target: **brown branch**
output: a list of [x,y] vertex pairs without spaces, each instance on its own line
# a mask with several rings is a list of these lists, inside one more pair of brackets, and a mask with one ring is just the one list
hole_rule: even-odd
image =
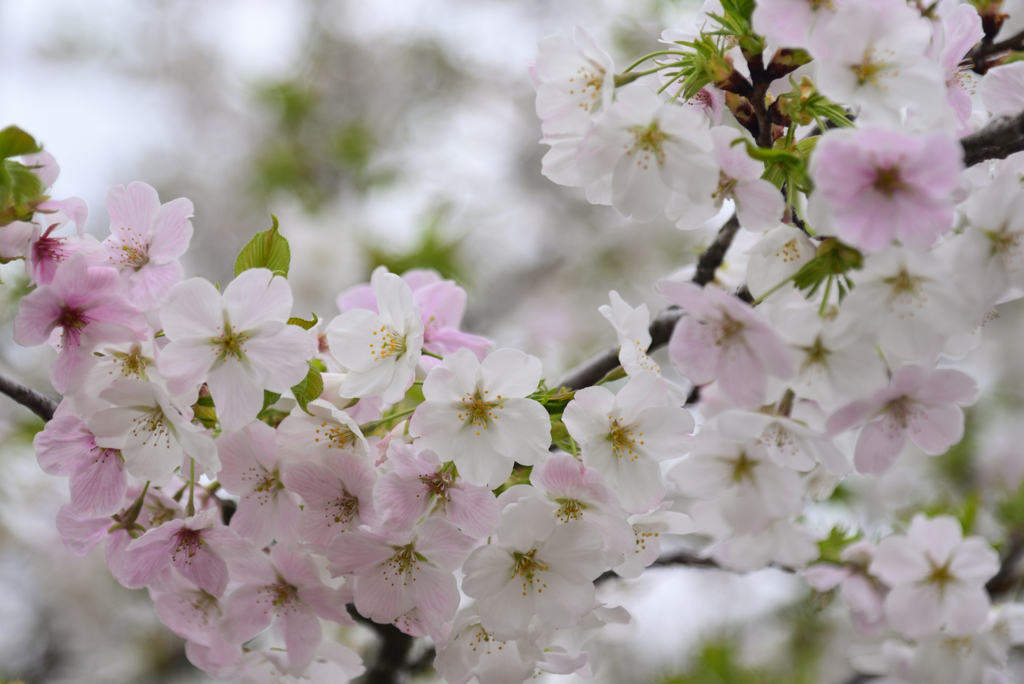
[[1024,111],[1012,117],[1000,117],[992,121],[982,129],[964,137],[960,140],[964,150],[964,164],[969,167],[990,159],[1003,159],[1016,152],[1024,150]]
[[[720,230],[714,241],[699,257],[693,283],[703,286],[711,282],[717,269],[722,263],[734,237],[740,226],[734,214]],[[575,390],[594,385],[608,373],[619,366],[618,355],[618,346],[605,350],[569,373],[559,382],[559,386]],[[651,352],[666,345],[670,338],[676,323],[684,313],[678,308],[670,307],[655,317],[650,326],[652,341],[647,351]]]
[[[681,551],[668,555],[659,557],[649,568],[660,566],[674,566],[676,565],[717,569],[722,569],[717,562],[709,558],[703,558],[690,551]],[[619,576],[612,571],[606,571],[595,580],[595,583],[601,583],[610,579],[618,578]]]
[[1005,52],[1024,49],[1024,30],[1004,40],[997,43],[986,42],[984,41],[980,43],[967,55],[965,59],[970,61],[973,65],[971,69],[980,74],[984,74],[987,70],[988,66],[985,62],[990,57]]
[[57,402],[50,398],[5,376],[0,373],[0,392],[6,395],[15,401],[31,410],[45,421],[51,420],[57,408]]
[[359,614],[353,604],[348,604],[348,611],[355,620],[372,628],[380,640],[380,647],[373,664],[359,680],[360,684],[398,684],[407,680],[402,674],[410,670],[407,660],[414,642],[414,637],[407,635],[392,624],[380,624],[366,618]]
[[996,598],[1015,589],[1020,582],[1022,578],[1018,570],[1018,566],[1024,554],[1024,532],[1015,529],[1007,538],[999,571],[986,584],[986,589],[992,598]]

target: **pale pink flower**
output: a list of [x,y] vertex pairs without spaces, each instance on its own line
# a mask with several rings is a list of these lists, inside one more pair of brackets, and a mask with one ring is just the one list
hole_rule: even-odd
[[477,607],[471,606],[460,610],[447,640],[437,645],[437,655],[434,662],[434,668],[446,681],[464,683],[472,681],[474,677],[481,684],[521,684],[535,674],[537,661],[543,657],[529,636],[518,639],[500,640],[482,626]]
[[[319,399],[309,403],[304,411],[298,406],[279,424],[276,434],[276,441],[283,457],[290,462],[305,460],[317,460],[337,451],[345,451],[363,458],[368,457],[370,448],[357,423],[349,413],[326,401]],[[362,399],[357,406],[363,404]]]
[[429,449],[417,450],[416,444],[408,445],[402,442],[392,442],[387,451],[387,461],[393,469],[381,478],[374,487],[374,497],[382,516],[388,523],[403,529],[411,528],[418,520],[433,510],[458,527],[463,533],[475,538],[488,537],[500,521],[500,509],[493,493],[485,487],[475,486],[458,477],[452,468],[444,467],[438,455]]
[[171,520],[151,529],[128,545],[125,566],[133,581],[129,588],[140,588],[152,582],[171,565],[184,577],[200,588],[219,598],[228,586],[229,574],[226,558],[243,558],[252,554],[254,550],[252,543],[218,522],[219,511],[215,508],[198,513],[190,518]]
[[770,458],[764,445],[741,434],[734,434],[711,424],[705,423],[696,438],[694,447],[688,458],[672,468],[666,476],[686,495],[708,500],[691,506],[690,515],[701,528],[704,516],[710,521],[724,523],[726,531],[756,534],[763,531],[775,520],[788,518],[798,513],[802,504],[803,490],[798,473],[787,468],[778,467]]
[[397,275],[389,273],[385,267],[378,267],[372,274],[371,283],[376,300],[377,312],[365,309],[351,309],[333,319],[327,328],[327,338],[331,354],[348,372],[341,385],[341,394],[345,397],[367,397],[381,395],[386,403],[398,403],[414,380],[416,366],[420,358],[424,340],[424,327],[414,303],[411,287]]
[[687,196],[675,195],[668,205],[666,211],[669,218],[679,219],[676,226],[684,231],[698,228],[719,212],[725,199],[730,199],[735,202],[737,217],[742,226],[751,232],[764,232],[779,225],[785,208],[785,202],[781,192],[775,185],[761,178],[764,171],[764,164],[748,156],[743,134],[733,128],[719,125],[710,131],[714,144],[712,157],[720,169],[718,185],[709,192],[702,202],[694,202]]
[[668,405],[667,388],[660,376],[651,370],[633,376],[617,395],[602,387],[589,387],[578,391],[564,411],[563,420],[570,434],[580,445],[583,463],[598,470],[617,494],[625,509],[632,513],[643,513],[658,505],[665,494],[660,462],[684,456],[692,444],[693,418],[685,409]]
[[979,43],[984,36],[981,19],[976,8],[969,4],[957,4],[941,18],[941,35],[942,47],[937,60],[944,72],[947,88],[946,102],[956,115],[958,135],[962,136],[971,133],[971,128],[968,124],[973,109],[971,96],[976,81],[973,73],[967,68],[961,67],[961,63],[975,45]]
[[606,567],[602,539],[592,525],[581,520],[559,525],[545,502],[532,498],[527,498],[506,508],[497,531],[497,542],[477,548],[464,564],[463,593],[478,600],[481,625],[498,640],[518,639],[526,634],[535,615],[544,627],[558,628],[575,626],[593,608],[595,597],[593,581]]
[[627,518],[633,532],[632,545],[626,553],[622,563],[611,569],[621,577],[633,579],[640,576],[644,570],[660,558],[662,534],[682,535],[694,532],[694,524],[688,515],[667,509],[672,505],[672,501],[665,501],[652,511]]
[[282,478],[288,490],[301,496],[305,503],[299,523],[300,538],[322,550],[341,532],[354,530],[363,524],[376,525],[380,519],[375,507],[373,491],[378,475],[375,469],[365,460],[350,453],[336,450],[323,456],[319,461],[307,461],[286,464]]
[[[794,227],[780,224],[766,233],[756,244],[747,251],[749,258],[746,271],[748,288],[752,296],[757,299],[765,298],[774,289],[794,276],[807,262],[816,257],[816,247],[804,231]],[[787,289],[793,289],[791,284]]]
[[[83,202],[81,207],[73,207],[52,215],[42,214],[44,224],[32,223],[13,224],[5,229],[5,253],[22,252],[16,256],[24,256],[26,271],[31,283],[38,285],[51,284],[59,265],[77,253],[82,253],[91,267],[105,265],[106,257],[101,244],[92,236],[84,233],[84,224],[87,212]],[[73,235],[59,235],[70,222],[75,222],[78,233]],[[17,240],[21,245],[13,244]]]
[[125,284],[125,294],[131,302],[143,309],[154,308],[164,300],[169,292],[183,278],[183,271],[178,259],[187,251],[193,231],[190,219],[194,211],[192,202],[182,197],[161,205],[157,192],[149,185],[136,181],[126,188],[119,184],[108,192],[106,202],[111,221],[111,234],[103,243],[112,265],[120,271]]
[[765,37],[771,44],[780,47],[799,48],[810,49],[814,42],[813,37],[829,25],[844,2],[837,0],[826,2],[817,2],[813,0],[763,0],[755,5],[751,19],[754,30]]
[[144,333],[145,324],[141,314],[121,295],[117,273],[113,269],[102,267],[90,267],[84,255],[75,255],[59,266],[51,283],[40,287],[21,299],[14,325],[14,340],[25,347],[46,343],[56,327],[61,329],[60,352],[51,369],[51,380],[58,391],[64,391],[72,374],[96,344],[109,338],[120,339]]
[[309,371],[306,361],[314,352],[314,341],[301,327],[286,324],[292,309],[292,295],[287,280],[275,276],[267,268],[245,270],[229,284],[222,295],[206,280],[194,278],[177,285],[160,311],[160,317],[166,337],[171,341],[160,353],[157,363],[173,395],[188,392],[206,381],[215,404],[218,418],[224,430],[238,430],[256,417],[263,404],[265,389],[282,394],[303,380]]
[[[245,669],[240,678],[240,684],[346,684],[366,672],[360,656],[346,646],[333,641],[326,641],[316,646],[313,657],[309,662],[295,664],[287,652],[275,650],[254,651],[245,655],[242,662]],[[226,679],[231,675],[220,678]]]
[[970,226],[956,241],[954,252],[956,261],[959,290],[976,291],[981,305],[987,307],[1003,300],[1009,288],[1024,289],[1024,193],[1020,192],[1021,184],[1019,174],[1010,169],[1003,168],[990,184],[975,191],[961,207]]
[[577,521],[584,521],[593,525],[603,539],[607,567],[618,566],[632,550],[634,538],[627,516],[614,492],[605,484],[604,479],[596,469],[585,466],[572,456],[560,452],[533,467],[530,477],[530,485],[515,485],[501,494],[499,502],[503,507],[530,497],[535,498],[547,504],[551,513],[562,525]]
[[864,426],[857,440],[854,456],[854,463],[858,472],[870,475],[882,475],[892,467],[909,440],[927,454],[936,455],[943,453],[962,438],[964,429],[964,416],[960,405],[972,404],[977,395],[977,385],[973,378],[952,368],[931,370],[918,366],[902,366],[893,374],[889,387],[878,392],[869,399],[857,400],[840,409],[828,419],[827,430],[833,436],[860,425]]
[[472,546],[472,540],[460,533],[454,525],[438,517],[429,517],[410,530],[381,529],[378,533],[367,527],[338,535],[326,550],[332,575],[353,575],[352,588],[356,607],[361,614],[377,622],[388,623],[417,607],[422,621],[434,633],[438,633],[443,625],[454,617],[459,605],[459,593],[453,571],[463,564]]
[[989,69],[983,77],[979,86],[979,94],[986,109],[994,116],[1014,116],[1024,110],[1024,62],[1016,61],[1011,63],[997,66]]
[[767,375],[787,379],[794,372],[794,359],[790,349],[752,308],[738,299],[714,287],[702,288],[688,281],[662,280],[657,287],[662,295],[688,313],[676,325],[669,344],[670,359],[677,370],[694,384],[701,385],[717,380],[724,394],[737,408],[753,408],[764,403]]
[[615,66],[612,59],[582,27],[575,26],[572,41],[558,34],[538,41],[539,56],[530,74],[537,92],[536,112],[541,121],[544,134],[584,133],[591,123],[594,114],[606,110],[611,104],[614,91]]
[[718,176],[716,163],[711,156],[713,145],[706,118],[691,109],[667,104],[652,90],[644,86],[635,85],[621,90],[615,102],[583,139],[575,155],[576,166],[584,185],[590,185],[607,176],[611,176],[611,203],[622,215],[638,221],[650,221],[662,213],[673,193],[685,194],[695,203],[709,204]]
[[874,545],[861,541],[849,545],[842,551],[840,558],[845,564],[818,563],[807,568],[801,573],[815,591],[824,592],[829,591],[838,586],[845,601],[850,605],[854,624],[862,634],[876,636],[884,630],[885,624],[883,607],[887,588],[867,573],[867,568],[874,555]]
[[684,105],[697,111],[710,119],[711,123],[715,126],[721,125],[723,115],[726,110],[725,99],[725,93],[714,86],[709,84],[703,88],[684,103]]
[[900,109],[909,106],[921,115],[940,111],[945,92],[942,68],[924,56],[932,38],[930,22],[901,0],[862,1],[844,2],[827,26],[813,36],[811,52],[818,58],[818,75],[816,83],[822,92],[831,99],[860,109],[860,120],[899,124]]
[[811,531],[784,518],[773,520],[761,530],[738,532],[706,549],[704,553],[723,567],[739,572],[749,572],[763,568],[773,563],[787,568],[801,568],[819,557],[820,553],[816,538]]
[[179,575],[170,573],[163,582],[154,582],[149,588],[155,611],[160,620],[177,635],[210,651],[208,659],[221,662],[238,660],[242,654],[240,648],[227,642],[223,636],[220,623],[224,608],[223,601],[204,590],[197,587]]
[[[435,271],[416,269],[405,272],[401,277],[412,289],[413,301],[424,327],[423,350],[445,357],[462,347],[469,348],[481,361],[494,343],[488,338],[458,330],[466,309],[467,296],[465,290],[450,280],[443,280]],[[371,285],[358,285],[340,294],[336,300],[337,306],[343,313],[352,309],[366,309],[378,313],[377,302]],[[421,355],[419,362],[420,366],[428,369],[439,364],[441,360]]]
[[648,306],[643,303],[633,309],[615,290],[609,292],[611,306],[603,305],[599,308],[600,312],[615,328],[620,346],[618,356],[620,364],[629,376],[645,371],[654,371],[660,373],[660,365],[646,353],[652,341],[649,330],[650,322],[650,314]]
[[833,131],[822,137],[812,158],[811,172],[815,185],[814,198],[828,209],[835,234],[845,242],[868,252],[879,252],[895,239],[916,250],[925,250],[953,227],[953,192],[958,186],[964,152],[953,135],[937,132],[915,136],[885,129],[868,128],[851,131]]
[[88,421],[89,430],[96,436],[98,446],[120,450],[128,472],[140,479],[162,484],[183,461],[183,456],[190,457],[213,474],[220,469],[220,462],[213,441],[201,426],[191,424],[192,410],[169,396],[163,388],[156,384],[133,379],[117,380],[100,394],[100,398],[111,403],[113,407],[96,413]]
[[445,456],[454,462],[461,476],[470,484],[495,488],[502,484],[511,473],[514,462],[531,465],[546,456],[550,438],[550,421],[547,411],[536,401],[526,398],[537,389],[542,370],[539,359],[513,349],[499,349],[480,362],[470,351],[462,349],[446,358],[443,365],[431,370],[422,387],[425,400],[412,416],[409,427],[410,433],[420,437],[419,447]]
[[79,417],[58,407],[58,412],[35,437],[33,442],[40,467],[50,475],[70,476],[70,488],[72,505],[76,511],[85,516],[98,516],[111,515],[122,508],[127,489],[127,476],[121,454],[116,450],[97,446],[94,436]]
[[969,635],[982,626],[988,615],[990,602],[984,586],[999,570],[999,557],[985,540],[979,537],[962,538],[961,525],[955,518],[944,516],[929,519],[920,514],[914,517],[907,535],[894,535],[882,540],[877,547],[868,571],[892,588],[885,601],[885,614],[890,625],[908,637],[915,638],[943,628],[953,635]]
[[820,463],[835,475],[842,477],[848,474],[852,468],[848,458],[838,450],[830,438],[787,416],[780,416],[759,412],[725,411],[716,418],[726,432],[747,439],[752,439],[758,444],[764,446],[770,458],[779,466],[799,471],[809,471]]
[[222,434],[216,441],[222,467],[216,477],[226,491],[240,497],[236,511],[231,517],[230,526],[242,536],[251,539],[258,548],[264,548],[274,539],[280,544],[293,542],[298,534],[300,512],[299,503],[295,494],[285,490],[281,474],[282,459],[275,444],[275,430],[261,421],[254,421],[238,432]]
[[239,644],[249,641],[275,623],[283,637],[291,666],[299,666],[310,663],[323,637],[319,617],[350,627],[355,624],[345,608],[346,602],[351,598],[347,591],[332,589],[323,583],[313,557],[278,544],[272,548],[269,555],[257,554],[243,562],[236,564],[232,579],[240,583],[224,600],[224,616],[221,626],[227,641]]
[[64,397],[69,406],[79,416],[90,416],[111,405],[98,397],[116,381],[126,379],[134,379],[157,383],[163,386],[163,379],[156,373],[155,352],[153,342],[153,332],[150,328],[143,340],[134,335],[125,340],[107,339],[96,345],[92,352],[76,369],[69,379]]

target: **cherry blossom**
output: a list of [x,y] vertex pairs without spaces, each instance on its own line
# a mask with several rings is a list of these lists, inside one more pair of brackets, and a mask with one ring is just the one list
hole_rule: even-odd
[[749,306],[713,287],[702,288],[687,281],[663,279],[657,287],[664,296],[688,312],[675,327],[669,346],[670,357],[677,370],[694,384],[701,385],[717,380],[724,394],[738,407],[754,407],[764,402],[767,375],[788,378],[794,371],[792,352],[770,327]]
[[512,349],[498,349],[481,362],[468,350],[460,350],[446,358],[443,365],[432,369],[423,385],[424,401],[414,413],[409,426],[411,434],[419,437],[420,447],[445,455],[453,461],[461,476],[470,484],[495,488],[507,479],[515,462],[531,465],[544,456],[550,441],[549,416],[540,403],[526,397],[536,390],[541,374],[540,360]]
[[854,462],[859,473],[881,476],[892,467],[909,439],[925,453],[935,455],[943,453],[963,437],[964,421],[963,413],[959,406],[974,402],[977,392],[976,382],[964,373],[950,369],[929,370],[919,366],[903,366],[894,372],[889,387],[878,392],[869,399],[857,400],[840,409],[829,418],[827,426],[829,433],[834,435],[859,425],[864,425],[857,440]]
[[565,133],[584,133],[589,126],[591,117],[611,105],[615,73],[613,61],[585,30],[578,26],[574,30],[572,41],[558,35],[547,37],[538,42],[539,55],[531,73],[537,93],[536,110],[545,135]]
[[892,588],[885,600],[885,612],[889,624],[907,636],[915,638],[943,627],[954,635],[967,635],[981,627],[987,618],[990,602],[983,585],[999,570],[998,556],[983,539],[976,537],[963,538],[959,521],[943,516],[929,519],[918,513],[914,518],[906,536],[894,535],[880,541],[868,570]]
[[264,268],[245,270],[229,284],[222,295],[206,280],[194,278],[175,286],[161,310],[161,321],[166,337],[172,342],[162,349],[157,364],[173,395],[183,393],[207,382],[222,428],[231,431],[238,430],[256,417],[262,407],[265,390],[283,393],[304,379],[309,370],[306,360],[313,354],[312,340],[301,328],[286,324],[292,309],[292,295],[287,281]]
[[342,397],[365,397],[381,394],[387,403],[394,403],[400,400],[413,381],[423,345],[424,327],[414,303],[411,287],[382,266],[373,272],[371,282],[379,313],[364,309],[351,309],[332,320],[327,329],[327,339],[332,356],[348,370],[341,387]]
[[811,171],[815,184],[814,198],[828,208],[830,228],[845,242],[868,252],[878,252],[896,239],[915,250],[925,250],[953,227],[952,191],[957,187],[962,166],[962,150],[952,136],[938,132],[916,137],[876,127],[853,131],[833,131],[823,137],[816,150]]
[[632,513],[643,513],[658,505],[665,493],[659,462],[684,456],[692,443],[693,419],[685,409],[667,405],[667,389],[663,380],[654,372],[646,371],[636,375],[615,395],[603,387],[590,387],[578,391],[563,413],[563,420],[570,434],[580,445],[583,463],[599,471],[618,496],[626,510]]

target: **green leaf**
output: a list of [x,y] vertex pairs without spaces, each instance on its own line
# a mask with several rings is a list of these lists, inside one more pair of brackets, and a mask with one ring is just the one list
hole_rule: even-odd
[[247,270],[257,268],[266,268],[270,270],[276,275],[287,277],[290,261],[290,248],[287,240],[278,232],[279,224],[277,217],[272,215],[273,225],[271,229],[256,234],[240,252],[235,263],[235,277]]
[[274,404],[280,399],[281,395],[280,393],[275,393],[268,390],[264,390],[264,400],[262,410],[261,408],[261,413],[265,411]]
[[0,226],[6,225],[17,220],[30,220],[36,206],[45,201],[47,197],[42,194],[44,189],[41,179],[29,168],[15,161],[3,160],[0,164]]
[[312,314],[312,320],[307,320],[297,317],[288,318],[288,325],[295,325],[304,329],[309,330],[315,326],[319,320],[315,313]]
[[207,395],[199,397],[197,401],[193,406],[194,418],[200,422],[205,428],[212,429],[216,427],[217,421],[217,417],[214,403],[212,397]]
[[16,126],[12,125],[0,131],[0,159],[5,159],[18,156],[40,152],[42,148],[37,143],[32,136]]
[[321,372],[311,363],[309,363],[309,370],[305,379],[297,385],[291,388],[297,402],[304,412],[313,415],[307,408],[308,403],[317,399],[323,393],[324,387]]
[[834,526],[827,538],[818,542],[820,553],[820,561],[840,564],[843,562],[840,558],[842,551],[848,546],[859,538],[859,531],[847,537],[847,530],[840,526]]
[[858,270],[862,267],[863,257],[859,251],[833,238],[825,239],[819,246],[816,257],[804,265],[794,277],[793,282],[800,290],[809,290],[809,294],[813,294],[828,279],[843,275],[850,270]]

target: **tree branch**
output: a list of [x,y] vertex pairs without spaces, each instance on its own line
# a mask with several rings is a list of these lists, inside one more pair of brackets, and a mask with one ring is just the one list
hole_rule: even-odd
[[[690,551],[685,550],[673,554],[659,557],[650,567],[677,565],[718,569],[722,569],[714,559],[700,557]],[[620,578],[617,574],[609,570],[596,578],[595,584],[602,583],[610,579]]]
[[380,649],[375,660],[360,680],[361,684],[397,684],[406,681],[402,674],[410,669],[407,663],[407,659],[414,642],[414,637],[407,635],[391,624],[380,624],[366,618],[357,612],[354,606],[350,603],[347,607],[350,615],[357,621],[368,626],[376,633],[380,640]]
[[965,165],[969,167],[990,159],[1003,159],[1016,152],[1024,150],[1024,111],[1012,117],[1000,117],[992,121],[982,129],[960,139],[965,153],[964,158]]
[[45,421],[51,420],[57,408],[57,403],[52,399],[5,376],[0,373],[0,392],[6,395],[15,401],[31,410]]
[[1013,590],[1019,583],[1021,579],[1017,566],[1024,555],[1024,532],[1015,529],[1007,538],[999,571],[987,583],[985,587],[991,597],[996,598]]
[[984,62],[991,56],[1010,51],[1024,49],[1024,30],[998,43],[987,43],[983,41],[970,52],[965,59],[969,60],[973,63],[972,70],[983,75],[987,71],[988,65]]
[[[734,214],[720,230],[714,241],[699,257],[693,283],[703,286],[712,281],[716,270],[722,263],[734,237],[740,226]],[[594,385],[609,372],[619,366],[618,355],[618,346],[607,349],[569,373],[559,382],[559,386],[575,390]],[[648,349],[648,353],[667,344],[676,323],[684,313],[676,307],[670,307],[655,317],[650,326],[652,341]]]

